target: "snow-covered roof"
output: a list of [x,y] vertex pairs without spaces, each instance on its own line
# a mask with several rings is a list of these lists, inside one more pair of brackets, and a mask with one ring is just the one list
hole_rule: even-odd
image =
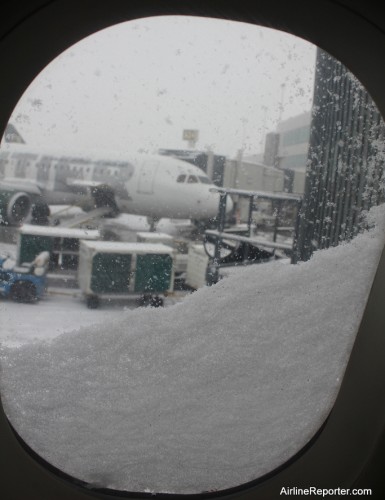
[[19,234],[27,234],[39,236],[64,237],[63,238],[90,239],[97,239],[101,236],[98,230],[93,230],[77,228],[69,228],[57,226],[43,226],[27,224],[23,224],[19,229]]
[[138,243],[134,242],[124,242],[102,241],[82,241],[81,245],[96,252],[122,253],[159,254],[172,253],[175,251],[170,247],[161,243],[148,243],[142,242]]
[[141,237],[143,240],[150,240],[154,241],[159,240],[167,240],[172,241],[173,237],[170,235],[166,233],[157,232],[153,232],[147,231],[149,232],[139,232],[138,231],[137,236],[140,240]]

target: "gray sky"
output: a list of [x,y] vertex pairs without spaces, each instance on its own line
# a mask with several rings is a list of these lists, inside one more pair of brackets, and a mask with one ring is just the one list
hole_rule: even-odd
[[315,56],[315,46],[299,38],[270,29],[231,21],[175,16],[164,16],[137,20],[120,24],[92,35],[70,48],[50,64],[32,83],[18,103],[10,120],[29,144],[50,147],[154,152],[159,148],[185,148],[188,143],[182,139],[183,129],[199,129],[198,150],[210,147],[217,153],[233,157],[240,148],[244,148],[246,154],[260,153],[266,131],[274,130],[280,116],[285,119],[309,110],[312,102]]

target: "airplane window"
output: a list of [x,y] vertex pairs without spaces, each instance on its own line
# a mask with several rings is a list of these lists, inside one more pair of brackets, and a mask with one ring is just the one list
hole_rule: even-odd
[[[7,417],[25,442],[53,466],[94,488],[146,493],[187,494],[218,491],[240,485],[275,471],[311,442],[331,412],[346,367],[384,241],[384,124],[374,102],[354,75],[332,56],[299,38],[267,28],[229,21],[176,16],[132,20],[96,33],[68,49],[39,75],[22,96],[10,119],[23,143],[1,142],[0,166],[9,151],[31,148],[40,152],[30,164],[6,165],[0,184],[0,269],[6,269],[0,288],[1,395]],[[70,184],[67,164],[55,163],[55,180],[30,166],[49,153],[49,158],[75,158],[86,166],[87,179]],[[182,198],[176,182],[215,184],[217,189],[187,189]],[[101,175],[114,172],[111,184]]]

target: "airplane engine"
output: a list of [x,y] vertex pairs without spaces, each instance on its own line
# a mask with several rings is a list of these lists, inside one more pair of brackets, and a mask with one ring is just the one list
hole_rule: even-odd
[[30,196],[24,192],[17,192],[13,190],[0,190],[0,223],[10,225],[18,225],[24,221],[31,211],[32,202]]

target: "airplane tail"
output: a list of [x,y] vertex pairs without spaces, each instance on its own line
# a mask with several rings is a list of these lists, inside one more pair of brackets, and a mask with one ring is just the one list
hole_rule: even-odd
[[3,138],[6,143],[14,143],[25,144],[24,140],[18,131],[12,124],[8,123],[5,130]]

